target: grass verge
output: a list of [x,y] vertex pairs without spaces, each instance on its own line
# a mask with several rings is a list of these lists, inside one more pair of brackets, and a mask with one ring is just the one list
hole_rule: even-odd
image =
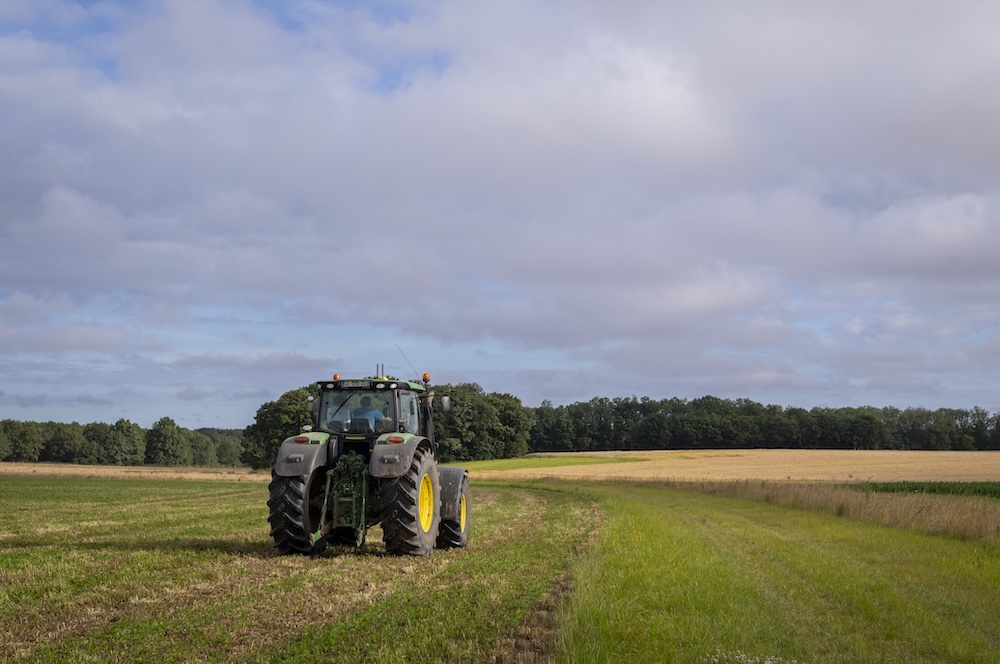
[[899,482],[870,482],[852,486],[863,490],[884,493],[916,493],[946,495],[979,496],[1000,499],[1000,482],[921,482],[901,481]]
[[[906,491],[883,492],[872,490],[870,483],[850,485],[741,480],[720,482],[700,481],[696,482],[674,481],[657,483],[662,486],[724,497],[759,501],[825,513],[872,523],[936,534],[1000,544],[1000,501],[958,488],[965,483],[931,483],[939,488],[937,493]],[[911,483],[892,483],[883,486],[900,487]]]

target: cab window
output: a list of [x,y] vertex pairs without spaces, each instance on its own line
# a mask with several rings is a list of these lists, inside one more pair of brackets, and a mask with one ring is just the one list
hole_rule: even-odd
[[410,433],[419,433],[418,404],[418,400],[416,395],[412,393],[400,393],[400,412],[399,417],[402,431]]

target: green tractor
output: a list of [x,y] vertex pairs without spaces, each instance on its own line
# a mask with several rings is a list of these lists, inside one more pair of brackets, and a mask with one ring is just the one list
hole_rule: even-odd
[[[336,373],[332,380],[317,382],[318,397],[311,397],[316,417],[315,426],[305,426],[301,434],[286,439],[280,446],[269,486],[269,520],[275,549],[280,554],[317,554],[330,545],[363,546],[369,528],[381,524],[386,550],[392,554],[426,556],[435,548],[466,547],[469,534],[469,478],[465,468],[437,466],[432,417],[433,392],[429,391],[429,376],[424,374],[422,383],[385,378],[343,379]],[[449,410],[449,397],[442,397],[442,409]]]

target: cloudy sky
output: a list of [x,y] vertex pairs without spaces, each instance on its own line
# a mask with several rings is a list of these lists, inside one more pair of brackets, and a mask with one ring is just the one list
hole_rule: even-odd
[[90,422],[128,418],[145,426],[166,415],[187,427],[248,425],[261,403],[334,372],[365,376],[380,363],[399,377],[429,371],[435,382],[477,382],[487,391],[510,392],[531,406],[617,396],[746,398],[786,406],[1000,407],[1000,5],[994,2],[723,0],[709,2],[572,0],[376,2],[319,0],[0,0],[0,418]]

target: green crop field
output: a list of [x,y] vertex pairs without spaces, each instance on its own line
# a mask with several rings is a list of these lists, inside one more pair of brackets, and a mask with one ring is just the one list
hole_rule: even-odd
[[[775,503],[771,492],[756,501],[665,486],[548,480],[533,482],[472,481],[473,533],[468,550],[435,551],[429,558],[386,557],[376,528],[361,551],[334,548],[316,558],[273,556],[268,533],[265,482],[51,477],[3,477],[0,490],[0,661],[536,662],[1000,662],[1000,551],[995,536],[955,537],[869,523],[863,519]],[[998,500],[920,494],[920,500]]]

